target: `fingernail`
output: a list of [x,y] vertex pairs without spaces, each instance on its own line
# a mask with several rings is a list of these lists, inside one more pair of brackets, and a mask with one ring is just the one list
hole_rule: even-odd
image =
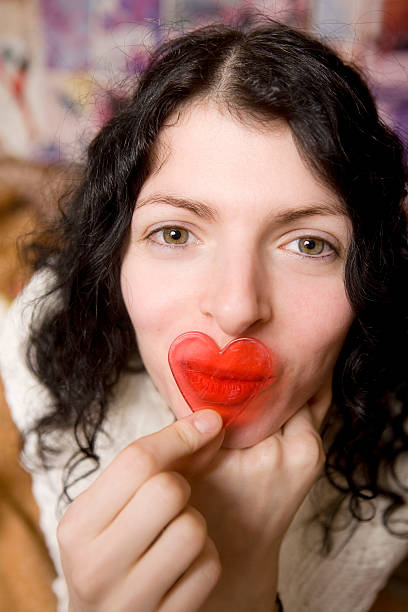
[[221,429],[222,421],[221,417],[214,410],[202,410],[195,413],[193,422],[196,429],[201,433],[210,433],[218,431]]

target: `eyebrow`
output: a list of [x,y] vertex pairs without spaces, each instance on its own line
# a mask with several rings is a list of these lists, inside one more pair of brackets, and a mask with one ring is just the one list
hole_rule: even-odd
[[280,213],[272,215],[274,224],[281,225],[289,224],[304,218],[315,216],[341,216],[346,217],[348,216],[344,207],[338,202],[331,202],[324,205],[320,205],[310,206],[284,211]]
[[203,219],[214,221],[219,216],[216,210],[207,204],[188,198],[180,198],[168,195],[154,194],[154,195],[141,200],[137,203],[136,208],[140,208],[146,205],[157,204],[165,204],[173,206],[173,207],[187,209]]
[[[271,222],[275,225],[279,226],[289,224],[308,217],[323,215],[338,216],[347,216],[346,210],[339,201],[332,201],[322,205],[306,206],[302,208],[295,208],[276,213],[271,213]],[[163,204],[188,210],[192,212],[201,218],[213,221],[219,217],[217,210],[205,203],[189,198],[184,198],[161,194],[153,194],[153,195],[139,201],[136,208],[140,208],[146,205]]]

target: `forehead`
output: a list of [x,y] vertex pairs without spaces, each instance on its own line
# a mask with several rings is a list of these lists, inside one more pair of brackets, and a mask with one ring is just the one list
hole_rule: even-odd
[[288,124],[282,120],[261,123],[256,119],[241,120],[226,108],[209,101],[200,101],[190,105],[171,117],[160,133],[154,152],[152,170],[143,187],[140,196],[152,191],[209,201],[221,207],[227,204],[235,207],[256,205],[260,202],[284,207],[302,205],[305,199],[314,205],[324,203],[340,214],[345,214],[340,198],[316,176],[299,151]]

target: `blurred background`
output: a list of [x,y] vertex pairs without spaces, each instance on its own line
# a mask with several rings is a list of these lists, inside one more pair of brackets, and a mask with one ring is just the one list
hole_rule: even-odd
[[[59,196],[71,185],[90,139],[116,109],[133,78],[144,65],[149,49],[168,36],[214,20],[228,22],[241,13],[254,9],[279,20],[305,29],[323,38],[362,69],[375,95],[384,120],[394,127],[408,147],[408,0],[266,0],[262,2],[237,0],[0,0],[0,317],[25,282],[28,274],[18,259],[16,244],[18,236],[26,233],[54,213]],[[373,611],[399,612],[408,610],[408,564],[403,564],[394,575]]]
[[384,115],[403,135],[408,116],[408,0],[265,0],[261,2],[237,0],[0,0],[0,149],[2,153],[22,159],[49,162],[70,160],[81,154],[91,135],[111,115],[120,96],[124,80],[136,73],[144,63],[148,49],[170,34],[216,19],[227,22],[238,13],[254,8],[280,20],[302,27],[319,34],[364,68],[381,106]]

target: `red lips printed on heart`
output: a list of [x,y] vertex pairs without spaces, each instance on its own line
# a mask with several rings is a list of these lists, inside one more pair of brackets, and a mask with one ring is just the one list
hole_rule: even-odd
[[223,418],[224,426],[231,424],[244,410],[248,409],[252,400],[267,386],[273,383],[275,379],[272,375],[273,361],[269,349],[261,342],[253,338],[239,338],[230,342],[222,349],[207,335],[200,332],[187,332],[177,337],[170,346],[168,357],[171,370],[179,389],[192,411],[209,408],[216,410]]

